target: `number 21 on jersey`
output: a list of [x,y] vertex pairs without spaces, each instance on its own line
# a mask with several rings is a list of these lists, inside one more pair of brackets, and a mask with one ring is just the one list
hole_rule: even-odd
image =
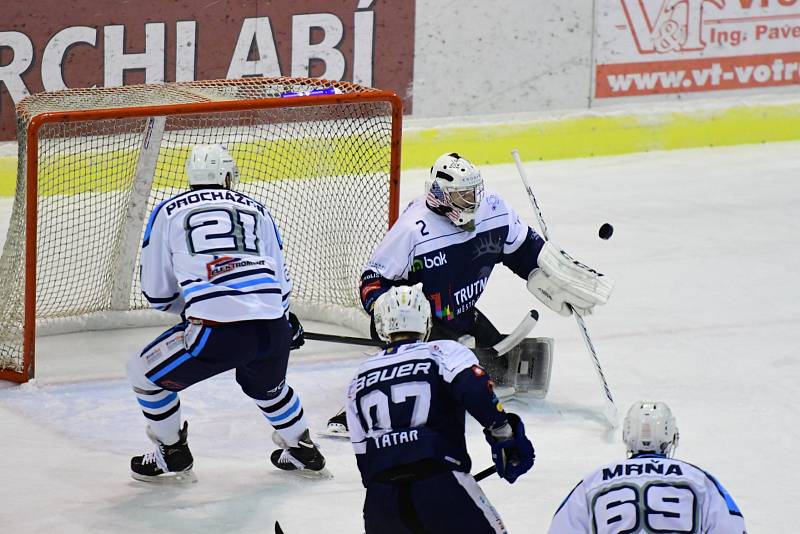
[[248,210],[221,208],[203,208],[189,212],[184,221],[189,251],[193,254],[216,254],[223,253],[260,254],[257,223],[257,214]]

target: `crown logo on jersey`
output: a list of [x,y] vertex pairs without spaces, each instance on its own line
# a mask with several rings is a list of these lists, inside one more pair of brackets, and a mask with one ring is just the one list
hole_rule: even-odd
[[503,242],[502,237],[498,236],[497,240],[494,240],[490,234],[485,237],[479,237],[475,246],[475,253],[473,257],[473,260],[485,255],[492,255],[501,254],[503,247]]

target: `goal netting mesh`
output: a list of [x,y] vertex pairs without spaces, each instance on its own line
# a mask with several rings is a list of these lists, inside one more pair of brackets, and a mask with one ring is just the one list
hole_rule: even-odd
[[[26,229],[36,224],[35,299],[35,328],[41,333],[174,322],[176,317],[151,311],[140,291],[138,275],[139,249],[149,212],[160,202],[186,190],[185,161],[194,144],[222,143],[230,150],[242,174],[238,190],[263,202],[272,213],[282,233],[287,265],[293,280],[292,307],[301,317],[342,323],[363,331],[366,324],[359,305],[358,277],[371,252],[385,233],[396,197],[392,184],[396,184],[397,129],[392,126],[400,117],[395,96],[348,83],[306,79],[251,78],[100,89],[79,89],[29,96],[18,105],[19,166],[15,200],[0,267],[0,373],[30,374],[23,347],[24,331],[31,328],[30,313],[26,327],[25,305],[26,255],[30,254],[31,243],[26,244]],[[26,192],[35,186],[35,213],[26,213]],[[37,124],[37,115],[59,113],[58,118]],[[35,151],[36,166],[29,170],[30,151]],[[327,93],[319,96],[293,95],[313,91]],[[90,110],[110,110],[87,116]]]

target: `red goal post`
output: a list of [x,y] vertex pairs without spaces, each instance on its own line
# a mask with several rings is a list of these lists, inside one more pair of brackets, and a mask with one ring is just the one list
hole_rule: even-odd
[[176,319],[148,309],[138,286],[138,253],[148,214],[160,202],[186,189],[184,159],[194,144],[222,143],[229,149],[241,171],[239,190],[260,200],[270,209],[283,235],[288,267],[294,280],[292,307],[301,317],[340,323],[364,331],[365,325],[357,294],[358,276],[369,255],[398,214],[402,104],[395,94],[349,83],[303,78],[249,78],[59,91],[29,96],[17,105],[19,154],[16,196],[0,265],[0,378],[23,383],[34,376],[36,330],[58,332],[169,323]]

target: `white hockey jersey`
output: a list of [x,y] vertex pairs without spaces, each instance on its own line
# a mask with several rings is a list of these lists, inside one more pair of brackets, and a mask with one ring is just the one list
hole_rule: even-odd
[[185,316],[224,322],[279,318],[288,308],[291,283],[285,268],[280,234],[270,214],[262,204],[244,194],[224,189],[205,188],[185,192],[161,203],[153,210],[145,230],[141,254],[140,278],[142,291],[153,308],[178,314],[185,311]]
[[549,534],[685,533],[700,534],[746,534],[744,520],[736,504],[719,482],[700,468],[679,460],[648,454],[605,465],[593,472],[576,486],[557,510],[550,527]]

